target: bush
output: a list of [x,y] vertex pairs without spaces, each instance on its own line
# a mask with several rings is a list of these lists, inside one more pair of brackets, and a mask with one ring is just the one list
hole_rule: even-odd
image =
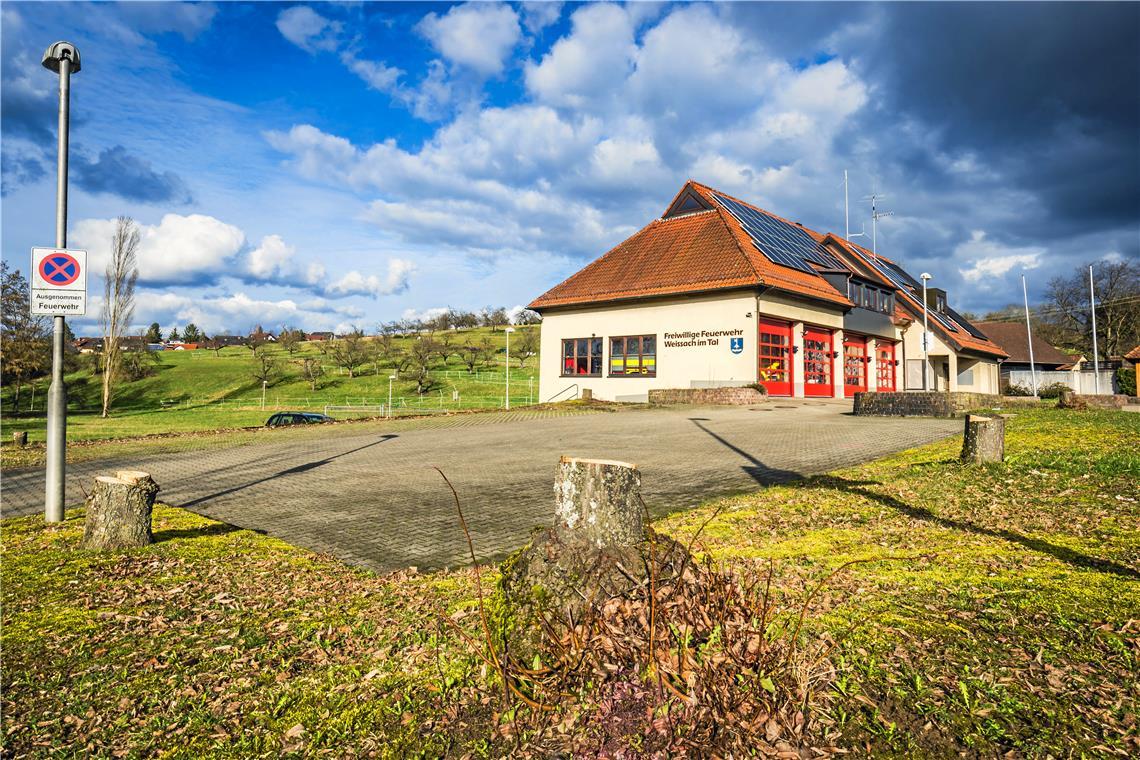
[[767,395],[768,392],[766,386],[758,382],[746,384],[745,388],[746,387],[755,390],[759,392],[764,395]]
[[1116,372],[1116,378],[1120,393],[1130,396],[1137,396],[1136,385],[1136,368],[1119,368]]
[[1028,397],[1033,395],[1032,390],[1024,385],[1015,383],[1011,383],[1007,380],[1003,379],[1001,383],[1001,387],[1002,395],[1007,396],[1017,396]]
[[1060,398],[1062,391],[1069,389],[1069,386],[1064,383],[1056,382],[1040,387],[1038,393],[1039,397],[1045,399],[1055,399]]

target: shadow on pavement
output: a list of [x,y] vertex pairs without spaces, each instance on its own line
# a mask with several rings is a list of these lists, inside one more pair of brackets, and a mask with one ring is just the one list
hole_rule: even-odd
[[179,504],[178,506],[189,508],[222,496],[228,495],[278,478],[307,472],[329,463],[337,459],[372,447],[398,437],[396,434],[386,434],[379,437],[379,439],[355,448],[312,462],[301,464],[249,482],[229,488]]
[[698,428],[727,448],[733,451],[751,463],[742,466],[742,470],[751,478],[761,485],[769,485],[781,483],[787,483],[804,477],[801,473],[793,471],[769,467],[753,455],[714,432],[701,423],[708,422],[709,418],[689,418]]

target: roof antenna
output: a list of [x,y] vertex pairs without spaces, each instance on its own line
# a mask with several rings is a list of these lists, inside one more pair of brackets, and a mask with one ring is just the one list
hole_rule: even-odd
[[850,240],[849,210],[848,197],[848,171],[845,169],[843,173],[843,177],[845,212],[845,239]]
[[861,224],[861,228],[860,232],[856,233],[849,233],[847,237],[849,241],[854,238],[859,237],[866,237],[865,226]]
[[870,200],[872,213],[871,215],[872,221],[872,256],[877,259],[877,219],[894,215],[894,211],[877,211],[877,201],[887,196],[876,194],[864,197],[864,200]]

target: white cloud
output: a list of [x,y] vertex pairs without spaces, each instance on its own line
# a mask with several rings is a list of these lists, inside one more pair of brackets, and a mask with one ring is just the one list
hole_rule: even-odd
[[294,6],[283,11],[277,16],[276,27],[287,40],[304,50],[311,53],[321,50],[332,51],[338,47],[338,38],[342,30],[342,23],[323,17],[307,6]]
[[974,230],[970,239],[955,246],[953,259],[972,263],[967,267],[960,267],[959,271],[965,281],[984,289],[992,289],[999,280],[1017,266],[1026,270],[1038,268],[1046,251],[1041,247],[1010,247],[987,239],[984,230]]
[[563,3],[550,0],[536,2],[525,2],[521,3],[523,14],[523,22],[528,32],[534,34],[557,22],[561,16]]
[[266,279],[287,274],[290,269],[289,265],[295,253],[295,248],[289,245],[278,235],[269,235],[262,238],[260,245],[249,253],[247,269],[252,276],[259,279]]
[[323,281],[326,275],[326,268],[321,262],[310,262],[306,270],[305,282],[310,285],[316,285]]
[[538,101],[554,105],[581,109],[608,93],[616,93],[631,68],[636,49],[634,42],[634,27],[626,11],[617,5],[584,5],[572,14],[572,32],[554,44],[539,64],[528,63],[525,74],[526,87]]
[[[167,213],[158,225],[139,225],[140,237],[138,264],[140,282],[193,284],[213,281],[220,275],[229,273],[233,259],[245,245],[245,236],[240,229],[210,216],[196,214],[185,216]],[[111,248],[116,223],[114,219],[84,219],[74,226],[71,238],[75,245],[89,250],[92,271],[102,272],[110,260]]]
[[341,54],[341,62],[354,73],[372,89],[389,94],[399,93],[398,80],[404,73],[401,69],[388,66],[382,62],[360,59],[354,53],[346,51]]
[[517,13],[508,4],[468,3],[453,7],[442,17],[433,12],[426,15],[415,28],[449,61],[485,76],[498,75],[503,69],[505,60],[515,47],[521,35]]
[[408,287],[410,276],[415,269],[414,263],[405,259],[394,258],[389,260],[387,275],[383,278],[373,275],[365,275],[356,270],[352,270],[325,286],[325,293],[330,296],[337,297],[355,295],[365,295],[374,297],[390,295],[401,292]]
[[431,307],[433,308],[420,309],[410,308],[406,309],[401,313],[401,317],[406,320],[417,321],[429,321],[446,313],[449,311],[448,307]]

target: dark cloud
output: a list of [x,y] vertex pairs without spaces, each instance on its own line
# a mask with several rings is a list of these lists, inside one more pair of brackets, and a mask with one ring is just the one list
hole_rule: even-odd
[[5,196],[22,185],[36,182],[48,174],[46,168],[38,155],[5,144],[0,152],[0,195]]
[[864,64],[866,75],[880,84],[882,114],[889,116],[908,115],[920,119],[943,149],[977,151],[981,164],[1039,198],[1053,228],[1135,223],[1140,216],[1140,61],[1134,39],[1140,26],[1140,5],[1127,3],[949,3],[945,4],[892,4],[881,9],[876,45],[846,51]]
[[72,162],[72,178],[78,186],[91,193],[109,193],[131,200],[152,203],[170,203],[183,204],[192,202],[192,197],[184,181],[176,173],[155,171],[149,162],[132,155],[122,146],[115,146],[101,151],[97,159],[93,161],[83,156]]

